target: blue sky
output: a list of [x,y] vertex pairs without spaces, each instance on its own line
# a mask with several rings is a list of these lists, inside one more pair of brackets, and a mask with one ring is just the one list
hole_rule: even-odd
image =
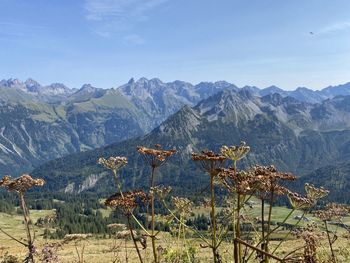
[[116,87],[126,82],[132,77],[157,77],[165,81],[172,81],[176,79],[192,82],[226,80],[239,86],[254,85],[261,87],[276,85],[285,89],[292,89],[301,86],[317,89],[350,81],[350,0],[344,0],[145,0],[0,0],[0,78],[19,78],[23,80],[30,77],[44,84],[55,82],[61,82],[71,87],[79,87],[86,82],[104,88]]

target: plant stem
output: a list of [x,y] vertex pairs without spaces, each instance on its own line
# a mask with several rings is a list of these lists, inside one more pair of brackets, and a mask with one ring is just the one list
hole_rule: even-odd
[[172,216],[173,220],[174,219],[185,228],[189,229],[190,230],[196,234],[199,238],[209,246],[211,246],[211,245],[206,239],[199,231],[188,226],[181,221],[169,208],[166,204],[164,200],[162,202],[164,206],[167,210]]
[[[237,197],[237,215],[235,228],[236,238],[240,238],[240,216],[241,200],[241,196],[238,192]],[[235,244],[234,251],[234,254],[235,252],[237,262],[241,262],[242,257],[241,244],[237,242],[233,244]]]
[[19,243],[20,244],[21,244],[26,247],[28,247],[28,244],[25,243],[12,236],[5,231],[1,228],[0,227],[0,231],[7,236],[13,240]]
[[127,216],[128,227],[130,231],[130,234],[131,236],[136,250],[140,261],[140,263],[143,263],[142,257],[139,249],[137,243],[136,239],[134,235],[133,228],[131,223],[130,216]]
[[[236,237],[237,238],[240,238],[240,195],[241,194],[237,193],[237,208],[236,210],[237,214],[237,218],[234,213],[234,220],[233,224],[234,230],[234,241]],[[238,263],[241,262],[241,244],[237,242],[234,242],[234,262]],[[237,173],[237,162],[235,159],[233,162],[234,174],[235,177]],[[235,210],[234,207],[233,210]]]
[[[276,252],[279,247],[280,247],[284,240],[285,241],[286,241],[288,237],[292,232],[292,228],[284,237],[276,247],[273,252],[274,253]],[[306,213],[305,211],[300,218],[294,226],[294,227],[298,226],[302,219]],[[284,224],[293,212],[296,209],[293,209],[285,219],[282,223],[283,224]],[[274,228],[268,235],[271,233],[272,233],[280,227],[278,226]]]
[[333,245],[331,240],[328,228],[328,225],[326,220],[323,221],[324,223],[327,235],[327,237],[329,245],[331,251],[332,259],[333,262],[336,263],[336,259],[335,254],[333,249]]
[[[272,209],[274,196],[274,191],[272,188],[270,202],[269,207],[268,220],[267,231],[268,235],[270,232],[271,220],[272,213]],[[269,235],[266,237],[266,241],[265,250],[267,254],[269,251],[269,247],[268,249],[269,243],[269,236],[271,235]],[[265,263],[268,263],[269,261],[269,257],[265,255]]]
[[252,245],[240,239],[238,239],[237,237],[235,241],[245,245],[246,246],[267,256],[272,258],[280,262],[285,262],[284,259],[281,259],[274,255],[267,252]]
[[81,262],[80,258],[80,254],[77,246],[77,243],[75,243],[75,248],[78,258],[78,262],[80,263]]
[[[154,258],[154,262],[157,263],[158,261],[157,253],[156,249],[155,238],[154,232],[155,234],[155,200],[153,191],[152,190],[151,197],[151,237],[153,254]],[[156,166],[152,166],[152,172],[151,177],[150,188],[153,187],[154,187],[155,167]]]
[[27,237],[28,246],[29,254],[28,256],[29,262],[34,262],[34,258],[33,251],[34,247],[33,240],[30,229],[30,219],[29,212],[26,205],[23,193],[19,193],[20,199],[24,217],[25,226]]
[[212,240],[212,249],[214,262],[217,263],[217,249],[216,230],[216,225],[215,206],[215,201],[214,182],[214,176],[212,173],[210,176],[210,180],[211,198],[211,216]]

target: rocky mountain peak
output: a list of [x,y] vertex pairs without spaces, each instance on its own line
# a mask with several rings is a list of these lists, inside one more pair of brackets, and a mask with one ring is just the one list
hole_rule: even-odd
[[11,79],[5,80],[6,79],[1,80],[0,85],[4,87],[13,88],[19,88],[23,90],[24,88],[25,90],[25,86],[23,82],[18,79],[14,79],[10,78]]
[[42,88],[42,87],[38,82],[31,78],[29,78],[24,82],[26,83],[24,83],[28,92],[33,93],[39,93]]
[[135,83],[135,82],[134,78],[131,78],[128,82],[127,84],[131,85],[131,84]]
[[94,92],[98,89],[94,87],[90,84],[85,84],[78,90],[81,91],[82,91],[90,93]]

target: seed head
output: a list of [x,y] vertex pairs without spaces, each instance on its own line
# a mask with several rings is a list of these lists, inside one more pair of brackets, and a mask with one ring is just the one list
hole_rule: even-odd
[[154,149],[150,148],[147,148],[143,146],[139,146],[137,147],[137,151],[141,154],[142,154],[145,160],[150,166],[155,168],[161,166],[168,160],[166,159],[170,157],[176,153],[176,150],[165,150],[161,149],[161,145],[160,144],[156,144]]
[[116,171],[127,164],[128,162],[126,157],[123,157],[118,156],[114,157],[110,157],[107,159],[106,159],[102,157],[98,159],[98,164],[100,164],[104,166],[104,167],[113,171]]
[[189,198],[177,197],[172,197],[172,200],[175,207],[177,211],[178,212],[184,216],[189,216],[192,211],[193,206],[193,202],[188,199]]
[[314,202],[310,199],[306,197],[303,197],[297,193],[289,191],[288,191],[287,195],[290,203],[293,208],[296,209],[303,209],[308,208],[314,205]]
[[314,263],[318,262],[317,257],[317,249],[320,244],[320,240],[324,237],[322,235],[316,232],[317,227],[318,226],[314,224],[310,224],[305,227],[306,228],[295,230],[294,235],[299,239],[303,239],[305,243],[304,247],[303,260],[305,260],[300,262],[304,262],[309,263]]
[[234,168],[231,168],[227,169],[221,169],[220,173],[218,175],[220,181],[228,190],[232,192],[236,192],[242,194],[247,194],[253,190],[255,185],[255,178],[253,174],[249,171],[248,172],[244,171],[241,171],[237,172]]
[[155,186],[150,188],[150,195],[153,196],[158,195],[161,201],[162,200],[163,200],[168,196],[172,189],[170,186],[165,187],[163,186]]
[[275,195],[282,195],[288,192],[286,188],[280,184],[284,181],[292,181],[296,179],[296,177],[289,173],[283,173],[278,171],[273,165],[269,166],[264,166],[256,165],[249,171],[254,174],[255,179],[254,186],[258,197],[262,199],[266,199],[270,195],[273,193]]
[[311,184],[305,183],[304,187],[307,194],[307,197],[311,200],[316,203],[317,201],[318,200],[328,195],[329,193],[330,192],[322,187],[318,188]]
[[5,188],[9,191],[14,191],[18,193],[24,194],[26,191],[35,186],[43,186],[46,182],[42,179],[33,179],[30,175],[26,174],[24,174],[18,178],[12,180],[10,176],[4,176],[0,182],[0,186],[6,187]]
[[124,192],[123,194],[117,193],[111,196],[105,201],[105,205],[111,207],[117,207],[121,209],[122,210],[124,214],[129,214],[137,207],[139,202],[146,203],[148,202],[148,198],[146,194],[141,190],[133,190],[135,191]]
[[206,150],[204,150],[200,153],[192,153],[192,160],[199,163],[202,169],[207,172],[210,176],[214,176],[218,175],[220,171],[223,167],[227,158],[221,154],[217,154],[212,151]]
[[242,141],[240,145],[238,146],[222,146],[221,149],[221,154],[227,158],[232,160],[233,161],[237,161],[245,157],[246,154],[250,151],[250,147],[246,145],[246,142]]
[[350,208],[340,204],[334,203],[331,203],[327,204],[324,210],[320,210],[315,212],[315,216],[319,218],[323,221],[330,221],[333,219],[340,221],[342,217],[349,215]]

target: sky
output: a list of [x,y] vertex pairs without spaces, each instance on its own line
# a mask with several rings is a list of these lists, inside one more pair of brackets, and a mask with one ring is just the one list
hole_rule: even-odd
[[184,80],[195,84],[204,81],[226,80],[239,86],[252,85],[262,88],[275,85],[287,90],[303,87],[314,89],[350,82],[350,0],[165,0],[0,0],[0,79],[16,78],[23,79],[32,78],[43,84],[60,82],[70,87],[79,88],[85,83],[89,83],[97,87],[106,88],[116,87],[125,83],[132,77],[159,78],[164,81]]

